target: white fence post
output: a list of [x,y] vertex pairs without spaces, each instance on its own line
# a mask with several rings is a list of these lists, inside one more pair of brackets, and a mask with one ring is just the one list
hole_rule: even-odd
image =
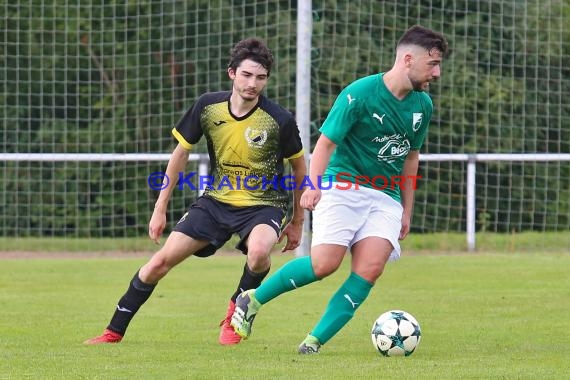
[[467,243],[468,251],[471,252],[475,251],[476,245],[475,233],[476,219],[476,198],[475,194],[476,190],[476,155],[473,154],[468,155],[467,172],[467,187],[466,191],[467,199],[466,221]]
[[[310,151],[311,147],[310,136],[310,128],[311,70],[311,49],[312,27],[312,0],[305,0],[298,3],[297,20],[297,46],[296,69],[296,118],[300,131],[302,143],[305,150],[305,159],[308,165],[310,158]],[[311,232],[310,223],[310,212],[304,211],[305,219],[301,243],[295,252],[295,256],[302,256],[309,255],[310,251],[310,241],[309,237]]]

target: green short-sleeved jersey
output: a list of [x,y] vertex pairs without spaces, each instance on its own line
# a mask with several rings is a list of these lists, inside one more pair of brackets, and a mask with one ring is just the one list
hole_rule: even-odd
[[331,176],[333,181],[356,183],[356,176],[365,176],[375,183],[362,184],[363,178],[359,179],[360,185],[381,190],[400,202],[400,187],[395,183],[400,181],[404,162],[410,150],[419,150],[423,143],[433,111],[433,104],[429,95],[423,92],[412,91],[402,100],[397,99],[385,86],[382,73],[359,79],[351,83],[339,94],[320,131],[337,145],[324,176]]

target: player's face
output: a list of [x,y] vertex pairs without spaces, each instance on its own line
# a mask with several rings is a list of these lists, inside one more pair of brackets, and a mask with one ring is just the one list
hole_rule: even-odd
[[266,85],[267,84],[268,76],[267,70],[260,64],[248,59],[242,61],[235,71],[232,68],[228,69],[229,78],[233,81],[233,92],[240,96],[246,101],[256,101]]
[[413,90],[418,91],[424,91],[428,90],[430,82],[437,80],[441,74],[441,63],[442,59],[440,51],[434,49],[430,53],[424,50],[415,53],[411,58],[408,74],[408,77],[412,85]]

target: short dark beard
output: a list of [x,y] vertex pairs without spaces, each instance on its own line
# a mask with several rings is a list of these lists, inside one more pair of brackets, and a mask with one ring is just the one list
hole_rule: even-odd
[[411,84],[414,91],[423,92],[424,90],[422,87],[422,83],[424,82],[421,82],[410,79]]

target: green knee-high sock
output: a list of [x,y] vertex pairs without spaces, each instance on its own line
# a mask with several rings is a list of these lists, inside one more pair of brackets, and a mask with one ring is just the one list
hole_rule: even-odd
[[353,317],[356,310],[366,299],[373,285],[355,273],[353,271],[345,282],[331,298],[325,312],[310,334],[318,339],[321,344],[325,344],[329,340]]
[[310,255],[291,260],[263,282],[255,291],[255,298],[259,303],[264,304],[281,294],[308,284],[318,280],[313,271]]

